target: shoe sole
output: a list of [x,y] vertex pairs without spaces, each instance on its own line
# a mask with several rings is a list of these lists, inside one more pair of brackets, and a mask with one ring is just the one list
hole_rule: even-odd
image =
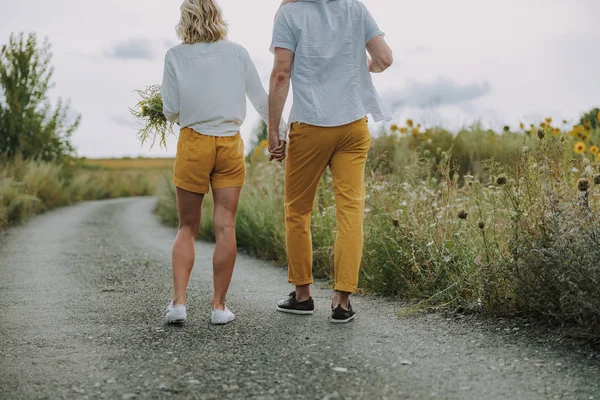
[[186,322],[185,318],[180,320],[173,320],[171,321],[167,320],[166,323],[171,325],[176,324],[182,324]]
[[332,323],[341,324],[347,323],[353,320],[354,320],[355,316],[356,315],[352,315],[352,316],[348,318],[343,320],[337,319],[330,318]]
[[285,313],[293,314],[298,315],[312,315],[314,312],[314,310],[300,310],[286,309],[278,307],[277,306],[277,311]]

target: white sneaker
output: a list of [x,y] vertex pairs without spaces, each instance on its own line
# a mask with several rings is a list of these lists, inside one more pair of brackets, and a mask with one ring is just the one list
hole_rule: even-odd
[[167,307],[166,322],[170,324],[176,324],[183,323],[187,320],[186,305],[180,305],[174,306],[172,300]]
[[226,324],[234,320],[236,316],[226,307],[225,306],[225,310],[223,310],[217,309],[212,311],[212,324],[217,325]]

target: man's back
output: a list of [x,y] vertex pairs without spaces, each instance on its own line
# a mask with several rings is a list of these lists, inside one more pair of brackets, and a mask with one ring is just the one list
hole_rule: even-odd
[[273,38],[272,50],[279,47],[293,51],[295,55],[292,77],[294,96],[294,104],[289,122],[303,122],[320,126],[340,126],[357,120],[370,113],[377,121],[387,119],[385,110],[374,87],[368,69],[365,47],[368,42],[375,37],[383,34],[366,8],[361,2],[354,0],[300,0],[281,8],[276,20]]

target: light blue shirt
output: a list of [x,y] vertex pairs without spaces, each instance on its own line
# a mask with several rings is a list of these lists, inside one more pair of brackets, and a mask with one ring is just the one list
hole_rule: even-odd
[[294,51],[295,57],[292,71],[293,105],[289,122],[297,122],[326,127],[341,126],[352,122],[371,114],[375,121],[391,120],[375,88],[369,71],[365,46],[370,40],[380,35],[384,35],[370,13],[362,2],[355,0],[299,0],[281,7],[275,21],[271,50],[282,48]]

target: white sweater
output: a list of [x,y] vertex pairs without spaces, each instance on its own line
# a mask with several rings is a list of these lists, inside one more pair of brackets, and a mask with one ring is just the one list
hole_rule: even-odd
[[[264,121],[268,123],[268,97],[255,66],[248,53],[242,46],[228,40],[213,43],[181,44],[170,49],[166,54],[162,92],[164,113],[169,122],[177,122],[182,127],[188,127],[202,134],[213,136],[232,136],[238,133],[246,115],[246,95]],[[282,120],[280,127],[280,140],[287,140],[287,124]]]

